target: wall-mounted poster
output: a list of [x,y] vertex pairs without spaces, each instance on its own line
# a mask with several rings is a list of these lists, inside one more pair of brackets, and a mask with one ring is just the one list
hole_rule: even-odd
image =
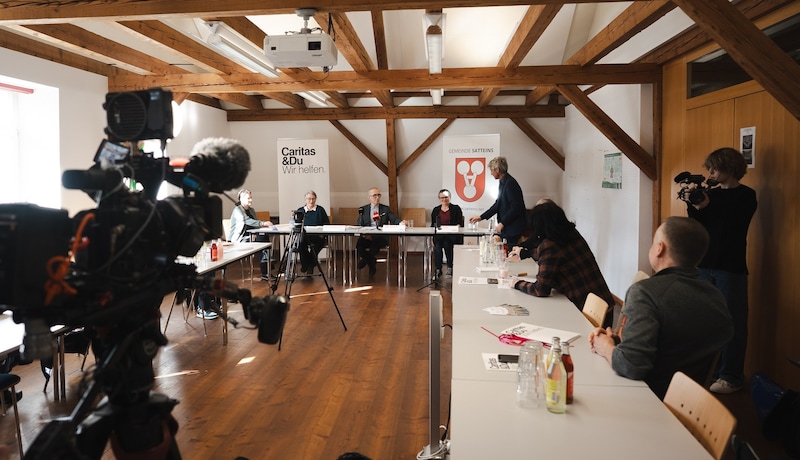
[[756,128],[752,125],[751,127],[740,128],[740,150],[746,161],[749,168],[755,168],[755,140]]
[[602,188],[621,189],[622,187],[622,155],[620,151],[616,153],[608,154],[604,155],[604,168],[602,184]]

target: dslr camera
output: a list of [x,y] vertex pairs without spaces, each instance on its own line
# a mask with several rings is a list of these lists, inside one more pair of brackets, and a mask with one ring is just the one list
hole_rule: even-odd
[[674,183],[681,185],[677,193],[677,198],[695,205],[702,202],[705,197],[705,192],[718,185],[718,182],[712,179],[707,179],[702,175],[696,174],[692,174],[688,171],[684,171],[675,176]]

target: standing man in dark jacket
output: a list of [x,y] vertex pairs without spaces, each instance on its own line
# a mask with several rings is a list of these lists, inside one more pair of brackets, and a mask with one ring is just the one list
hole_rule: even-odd
[[497,198],[494,204],[479,216],[474,216],[469,219],[471,223],[476,223],[496,215],[498,220],[494,231],[507,240],[508,247],[514,246],[526,230],[526,209],[521,188],[516,180],[508,172],[508,164],[505,157],[496,157],[489,161],[488,167],[492,176],[500,181]]

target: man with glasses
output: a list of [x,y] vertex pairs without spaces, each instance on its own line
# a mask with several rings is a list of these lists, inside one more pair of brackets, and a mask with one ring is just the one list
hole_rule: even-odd
[[[456,225],[461,226],[463,221],[463,214],[461,209],[458,205],[450,203],[451,193],[446,189],[441,189],[437,195],[441,204],[433,208],[431,215],[431,225],[437,229],[444,225]],[[463,237],[457,235],[437,234],[434,238],[435,278],[442,276],[443,256],[443,251],[448,263],[447,275],[452,275],[453,257],[453,245],[463,243]]]
[[[359,208],[359,216],[356,225],[364,227],[374,227],[379,228],[384,224],[389,223],[397,225],[403,222],[400,218],[393,214],[388,205],[380,204],[381,195],[380,190],[376,187],[372,187],[368,193],[369,203]],[[370,277],[374,276],[376,269],[376,260],[375,255],[383,248],[388,246],[389,240],[383,236],[372,234],[362,234],[357,241],[356,247],[359,258],[358,269],[369,266],[369,273]]]
[[508,163],[505,157],[496,157],[488,162],[488,167],[492,176],[499,181],[498,195],[494,204],[480,215],[470,217],[470,223],[477,223],[496,215],[497,221],[494,231],[499,234],[501,238],[505,238],[509,247],[515,246],[526,229],[526,211],[523,194],[520,185],[508,172]]
[[[316,264],[318,255],[326,243],[326,239],[322,236],[305,233],[301,239],[299,245],[299,250],[301,265],[301,272],[309,274],[313,273]],[[323,207],[316,204],[317,196],[313,190],[308,190],[305,195],[305,205],[297,210],[304,212],[304,226],[320,226],[330,224],[329,217],[326,211]]]

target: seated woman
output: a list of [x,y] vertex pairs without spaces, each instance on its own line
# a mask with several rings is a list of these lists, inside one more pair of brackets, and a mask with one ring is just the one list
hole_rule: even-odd
[[[438,228],[443,225],[461,225],[463,220],[463,214],[460,206],[450,203],[451,193],[446,189],[439,190],[438,197],[441,204],[433,208],[431,215],[431,226]],[[463,243],[463,237],[458,235],[439,234],[434,237],[435,278],[442,276],[443,252],[447,259],[448,266],[447,275],[452,275],[453,257],[453,245]]]
[[539,269],[534,283],[514,279],[514,288],[532,295],[542,297],[551,295],[551,290],[555,289],[563,294],[581,310],[589,293],[593,293],[605,300],[609,307],[604,323],[604,327],[611,326],[615,301],[601,273],[592,251],[573,223],[568,220],[562,208],[552,202],[545,202],[534,207],[530,216],[529,225],[532,233],[527,250],[521,247],[515,247],[511,258],[531,256],[538,262]]
[[[312,274],[317,262],[318,253],[326,246],[326,239],[322,236],[305,233],[299,243],[299,251],[301,263],[301,270],[303,273]],[[313,190],[308,190],[305,195],[305,200],[306,204],[298,209],[304,211],[304,226],[320,226],[330,224],[329,216],[324,208],[316,204],[317,196]]]

